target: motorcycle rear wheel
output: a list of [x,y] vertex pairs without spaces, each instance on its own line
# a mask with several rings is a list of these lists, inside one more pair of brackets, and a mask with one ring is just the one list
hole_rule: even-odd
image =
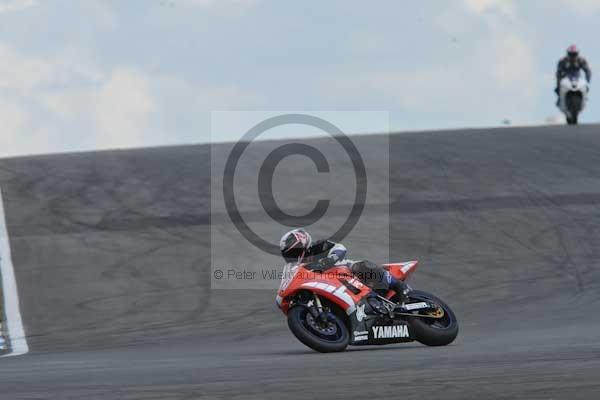
[[457,320],[455,314],[447,304],[437,297],[429,293],[418,290],[414,290],[408,294],[410,300],[419,301],[429,301],[435,303],[443,310],[444,314],[443,318],[426,318],[420,317],[408,318],[408,324],[417,341],[428,346],[442,346],[447,345],[453,342],[457,336],[459,329]]

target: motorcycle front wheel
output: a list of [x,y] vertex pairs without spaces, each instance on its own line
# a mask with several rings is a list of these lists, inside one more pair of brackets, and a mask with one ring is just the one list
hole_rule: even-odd
[[342,351],[348,346],[350,339],[349,331],[344,322],[339,316],[334,313],[330,313],[330,319],[326,322],[321,322],[314,318],[307,307],[303,306],[295,306],[288,311],[288,326],[297,339],[307,346],[319,352],[338,352]]
[[567,117],[567,124],[570,125],[577,125],[578,123],[578,115],[576,114],[575,113],[573,117]]
[[578,115],[582,108],[583,96],[579,93],[571,92],[567,94],[566,102],[567,108],[572,116],[567,118],[567,123],[570,125],[578,125]]

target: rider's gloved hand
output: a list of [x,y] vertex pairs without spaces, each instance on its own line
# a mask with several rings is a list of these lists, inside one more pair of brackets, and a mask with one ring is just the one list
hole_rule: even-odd
[[331,258],[327,257],[326,257],[314,262],[310,263],[308,266],[309,269],[313,271],[321,272],[326,270],[330,268],[335,265],[336,261]]
[[318,263],[322,268],[324,270],[330,268],[335,265],[336,262],[337,261],[329,257],[324,257],[318,261]]

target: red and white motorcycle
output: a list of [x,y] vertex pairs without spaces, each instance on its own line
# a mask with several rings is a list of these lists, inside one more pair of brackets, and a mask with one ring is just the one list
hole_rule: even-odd
[[[385,295],[377,294],[353,275],[349,265],[337,265],[325,271],[314,270],[311,264],[288,264],[284,269],[280,287],[276,299],[277,305],[287,317],[290,330],[302,343],[320,352],[333,352],[342,351],[349,345],[377,345],[415,341],[431,346],[441,346],[450,344],[458,335],[458,323],[454,313],[447,304],[437,297],[424,291],[414,290],[408,293],[408,301],[400,303],[399,298],[393,290],[389,290]],[[397,279],[404,280],[417,268],[417,261],[382,265]]]

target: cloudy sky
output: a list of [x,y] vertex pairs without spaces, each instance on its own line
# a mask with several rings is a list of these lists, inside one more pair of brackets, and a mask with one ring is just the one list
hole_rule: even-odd
[[[67,151],[235,140],[240,133],[210,133],[210,110],[296,110],[388,111],[392,131],[500,125],[506,118],[514,124],[541,124],[558,113],[554,106],[553,77],[556,62],[570,42],[578,43],[593,68],[600,63],[599,24],[600,0],[513,0],[346,1],[176,0],[64,0],[0,0],[0,156]],[[600,101],[592,87],[590,105],[582,117],[583,122],[598,120]],[[368,118],[356,126],[357,132],[371,129]]]

